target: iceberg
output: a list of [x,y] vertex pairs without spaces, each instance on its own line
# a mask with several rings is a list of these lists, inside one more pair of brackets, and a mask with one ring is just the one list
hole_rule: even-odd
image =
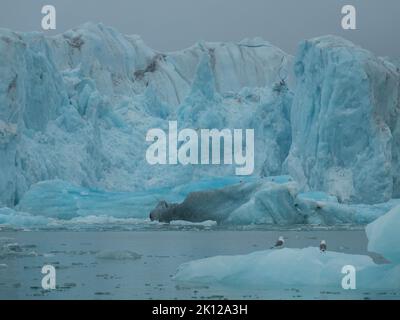
[[359,204],[355,205],[340,204],[336,197],[322,192],[300,192],[298,184],[289,176],[277,176],[262,178],[229,176],[222,178],[204,179],[177,186],[173,188],[157,188],[132,192],[120,192],[81,187],[61,180],[43,181],[33,185],[14,208],[0,207],[0,225],[7,225],[17,227],[70,227],[96,225],[150,225],[149,214],[151,219],[179,226],[196,226],[209,227],[217,225],[233,226],[248,225],[278,225],[285,226],[298,224],[313,225],[365,225],[385,214],[388,210],[400,204],[400,200],[392,200],[386,203],[374,205]]
[[400,236],[399,232],[400,228],[400,206],[396,206],[386,214],[382,216],[370,224],[366,228],[366,232],[369,240],[368,245],[368,249],[369,251],[378,253],[382,255],[393,263],[400,264],[400,249],[399,245],[400,241]]
[[130,250],[114,251],[111,250],[107,251],[102,251],[98,253],[94,256],[98,259],[111,260],[137,260],[141,258],[141,255],[135,252],[129,251]]
[[[399,242],[400,206],[397,206],[367,226],[366,231],[368,238],[368,251],[381,254],[392,262],[385,264],[376,264],[369,256],[349,254],[329,251],[322,252],[319,248],[313,247],[298,249],[287,248],[258,251],[246,255],[228,256],[217,256],[188,262],[180,265],[174,277],[175,280],[194,284],[204,284],[217,283],[227,286],[264,289],[269,289],[274,287],[285,288],[301,287],[306,288],[329,288],[342,289],[343,267],[348,266],[354,267],[356,271],[356,289],[391,290],[400,290],[400,257]],[[315,199],[327,200],[326,195],[319,193],[315,193],[311,195]],[[335,202],[331,197],[329,200]]]
[[378,205],[366,205],[362,204],[354,205],[341,204],[336,197],[322,192],[300,192],[300,186],[289,176],[276,176],[244,182],[210,190],[202,190],[189,193],[182,202],[178,203],[169,202],[165,200],[159,202],[155,208],[150,212],[150,219],[162,222],[170,222],[174,220],[184,220],[194,222],[200,222],[208,220],[216,221],[222,225],[239,225],[256,224],[279,225],[294,225],[298,224],[313,225],[366,224],[386,213],[388,208],[396,206],[399,202],[394,200]]
[[351,223],[358,224],[361,222],[357,219],[356,210],[347,205],[340,204],[335,196],[329,195],[323,192],[306,192],[298,194],[297,199],[297,205],[300,211],[307,213],[307,223],[319,225],[321,224],[330,225]]
[[400,266],[386,265],[376,265],[371,258],[367,256],[330,252],[321,253],[319,249],[310,247],[302,249],[286,249],[259,251],[245,255],[231,256],[219,256],[192,261],[181,265],[174,276],[175,281],[181,282],[206,285],[211,283],[240,288],[251,288],[262,289],[299,287],[304,288],[329,288],[342,290],[342,280],[344,276],[341,269],[349,264],[355,267],[357,276],[357,289],[389,289],[396,290],[400,289]]
[[19,212],[10,208],[4,207],[0,209],[0,225],[7,225],[15,227],[42,227],[47,225],[51,223],[51,219],[49,219],[43,216],[36,216],[29,213]]
[[142,193],[116,192],[105,192],[100,190],[90,189],[75,186],[60,180],[55,180],[51,181],[45,181],[35,184],[23,197],[17,207],[21,211],[29,212],[36,215],[65,220],[70,220],[77,217],[100,216],[105,216],[117,218],[146,218],[146,213],[157,200],[157,198],[163,194],[162,190],[151,192]]
[[[219,179],[204,179],[198,182],[190,183],[173,188],[160,188],[134,192],[112,192],[99,189],[87,188],[77,186],[62,180],[53,180],[43,181],[33,185],[20,201],[16,208],[21,212],[28,212],[33,216],[64,220],[71,220],[71,222],[92,223],[100,223],[106,221],[112,222],[115,219],[147,219],[149,213],[160,200],[164,199],[171,202],[182,201],[191,191],[212,190],[239,183],[239,177],[226,177]],[[8,208],[6,212],[10,211],[17,215],[20,213]],[[131,220],[124,220],[128,222]]]

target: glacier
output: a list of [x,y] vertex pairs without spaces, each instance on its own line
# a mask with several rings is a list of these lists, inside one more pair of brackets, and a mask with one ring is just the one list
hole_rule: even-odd
[[139,191],[157,187],[177,186],[205,176],[213,177],[233,174],[232,167],[222,166],[208,171],[203,168],[181,167],[177,170],[148,165],[144,157],[147,146],[144,139],[146,131],[153,127],[165,129],[168,119],[180,119],[183,127],[189,125],[188,114],[198,120],[194,127],[212,128],[221,126],[240,128],[252,127],[255,122],[260,129],[255,144],[260,148],[267,144],[271,151],[267,154],[259,154],[257,171],[278,172],[289,148],[290,140],[289,109],[292,93],[288,90],[278,94],[270,88],[278,81],[281,70],[289,70],[292,57],[261,39],[247,40],[240,43],[200,43],[181,52],[162,54],[147,47],[139,37],[122,35],[113,29],[100,24],[87,23],[81,27],[54,37],[46,37],[40,33],[18,33],[3,29],[0,32],[0,50],[2,57],[0,64],[0,122],[1,138],[0,158],[1,164],[0,199],[7,207],[16,205],[31,186],[40,181],[59,179],[83,187],[100,188],[111,191]]
[[399,195],[399,141],[399,115],[400,107],[399,100],[400,88],[399,68],[382,58],[377,58],[371,53],[341,38],[330,36],[326,36],[302,42],[294,63],[297,85],[291,111],[292,143],[285,165],[286,171],[307,189],[314,190],[322,190],[335,195],[343,202],[357,202],[374,203],[383,202]]
[[[253,186],[255,191],[248,193],[248,199],[239,203],[233,201],[230,214],[224,213],[223,199],[216,197],[216,211],[205,219],[231,224],[306,224],[370,223],[398,204],[399,190],[399,149],[400,71],[396,61],[378,57],[342,38],[328,36],[302,41],[295,58],[260,38],[226,43],[199,42],[190,48],[176,52],[162,53],[148,47],[138,35],[129,36],[102,24],[88,23],[54,37],[35,32],[23,33],[0,28],[0,204],[2,220],[27,225],[35,215],[43,225],[51,219],[71,220],[88,217],[146,218],[160,200],[181,205],[194,192],[217,194],[230,188],[233,197],[237,197],[243,184]],[[234,167],[229,165],[205,166],[150,166],[146,160],[146,132],[151,128],[167,129],[169,121],[178,121],[179,127],[196,129],[251,128],[255,131],[255,170],[252,177],[239,179],[234,176]]]

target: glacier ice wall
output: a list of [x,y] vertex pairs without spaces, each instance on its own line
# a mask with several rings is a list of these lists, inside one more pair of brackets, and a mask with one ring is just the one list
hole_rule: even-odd
[[[0,204],[12,207],[19,203],[31,186],[45,180],[62,180],[69,184],[87,189],[96,188],[107,191],[134,191],[183,185],[200,179],[234,175],[234,166],[149,166],[144,156],[148,145],[145,141],[146,131],[155,127],[167,130],[169,120],[177,120],[180,128],[255,128],[255,175],[264,177],[289,173],[299,182],[301,191],[320,190],[337,197],[340,202],[379,203],[400,195],[399,140],[399,67],[357,47],[345,40],[330,36],[303,42],[294,64],[292,57],[262,39],[245,40],[238,43],[216,43],[200,42],[187,49],[169,53],[160,53],[150,48],[137,36],[127,36],[101,24],[88,23],[80,27],[50,38],[40,33],[18,33],[0,28],[0,192]],[[278,85],[284,77],[287,85]]]
[[[78,186],[100,188],[107,190],[132,191],[165,186],[176,186],[200,177],[233,174],[233,168],[228,166],[214,166],[208,171],[203,168],[184,167],[174,170],[167,166],[149,166],[144,157],[148,145],[145,140],[147,130],[154,127],[167,129],[168,120],[184,119],[186,106],[198,109],[199,123],[193,123],[193,128],[213,126],[216,121],[222,126],[230,128],[246,128],[256,121],[261,130],[256,137],[259,149],[267,142],[271,148],[270,153],[261,154],[256,170],[268,173],[280,171],[282,162],[288,151],[291,137],[288,112],[291,102],[291,91],[279,94],[270,89],[289,68],[292,58],[279,49],[260,39],[248,40],[238,43],[199,43],[183,51],[163,54],[149,49],[138,36],[126,36],[101,24],[87,23],[81,27],[53,37],[46,37],[41,33],[19,33],[0,29],[0,161],[0,201],[9,206],[17,204],[31,185],[44,180],[60,179]],[[199,85],[207,85],[209,92],[205,94],[205,87],[198,92]],[[206,114],[214,110],[217,115],[214,119]],[[181,126],[190,125],[182,120]]]
[[335,195],[342,201],[373,203],[386,201],[400,192],[399,149],[399,114],[400,110],[399,95],[400,81],[398,69],[392,64],[383,59],[377,58],[372,54],[341,38],[326,36],[302,42],[295,63],[297,85],[291,112],[292,144],[290,152],[285,164],[286,171],[305,187],[314,190],[322,190]]

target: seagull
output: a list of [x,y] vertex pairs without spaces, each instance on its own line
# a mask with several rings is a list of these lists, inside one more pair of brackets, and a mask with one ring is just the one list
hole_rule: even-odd
[[283,237],[281,236],[280,236],[277,241],[275,245],[272,247],[270,248],[273,249],[280,249],[284,247],[284,242],[285,242]]
[[324,240],[322,240],[320,244],[320,250],[321,252],[325,252],[327,249],[326,241]]

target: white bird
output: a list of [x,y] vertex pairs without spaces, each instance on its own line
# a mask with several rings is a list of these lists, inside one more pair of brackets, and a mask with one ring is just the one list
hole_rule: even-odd
[[327,249],[326,241],[324,240],[322,240],[320,244],[320,250],[321,252],[325,252]]
[[270,248],[273,249],[280,249],[284,247],[284,242],[285,244],[284,238],[281,236],[280,236],[277,241],[275,245],[272,247]]

